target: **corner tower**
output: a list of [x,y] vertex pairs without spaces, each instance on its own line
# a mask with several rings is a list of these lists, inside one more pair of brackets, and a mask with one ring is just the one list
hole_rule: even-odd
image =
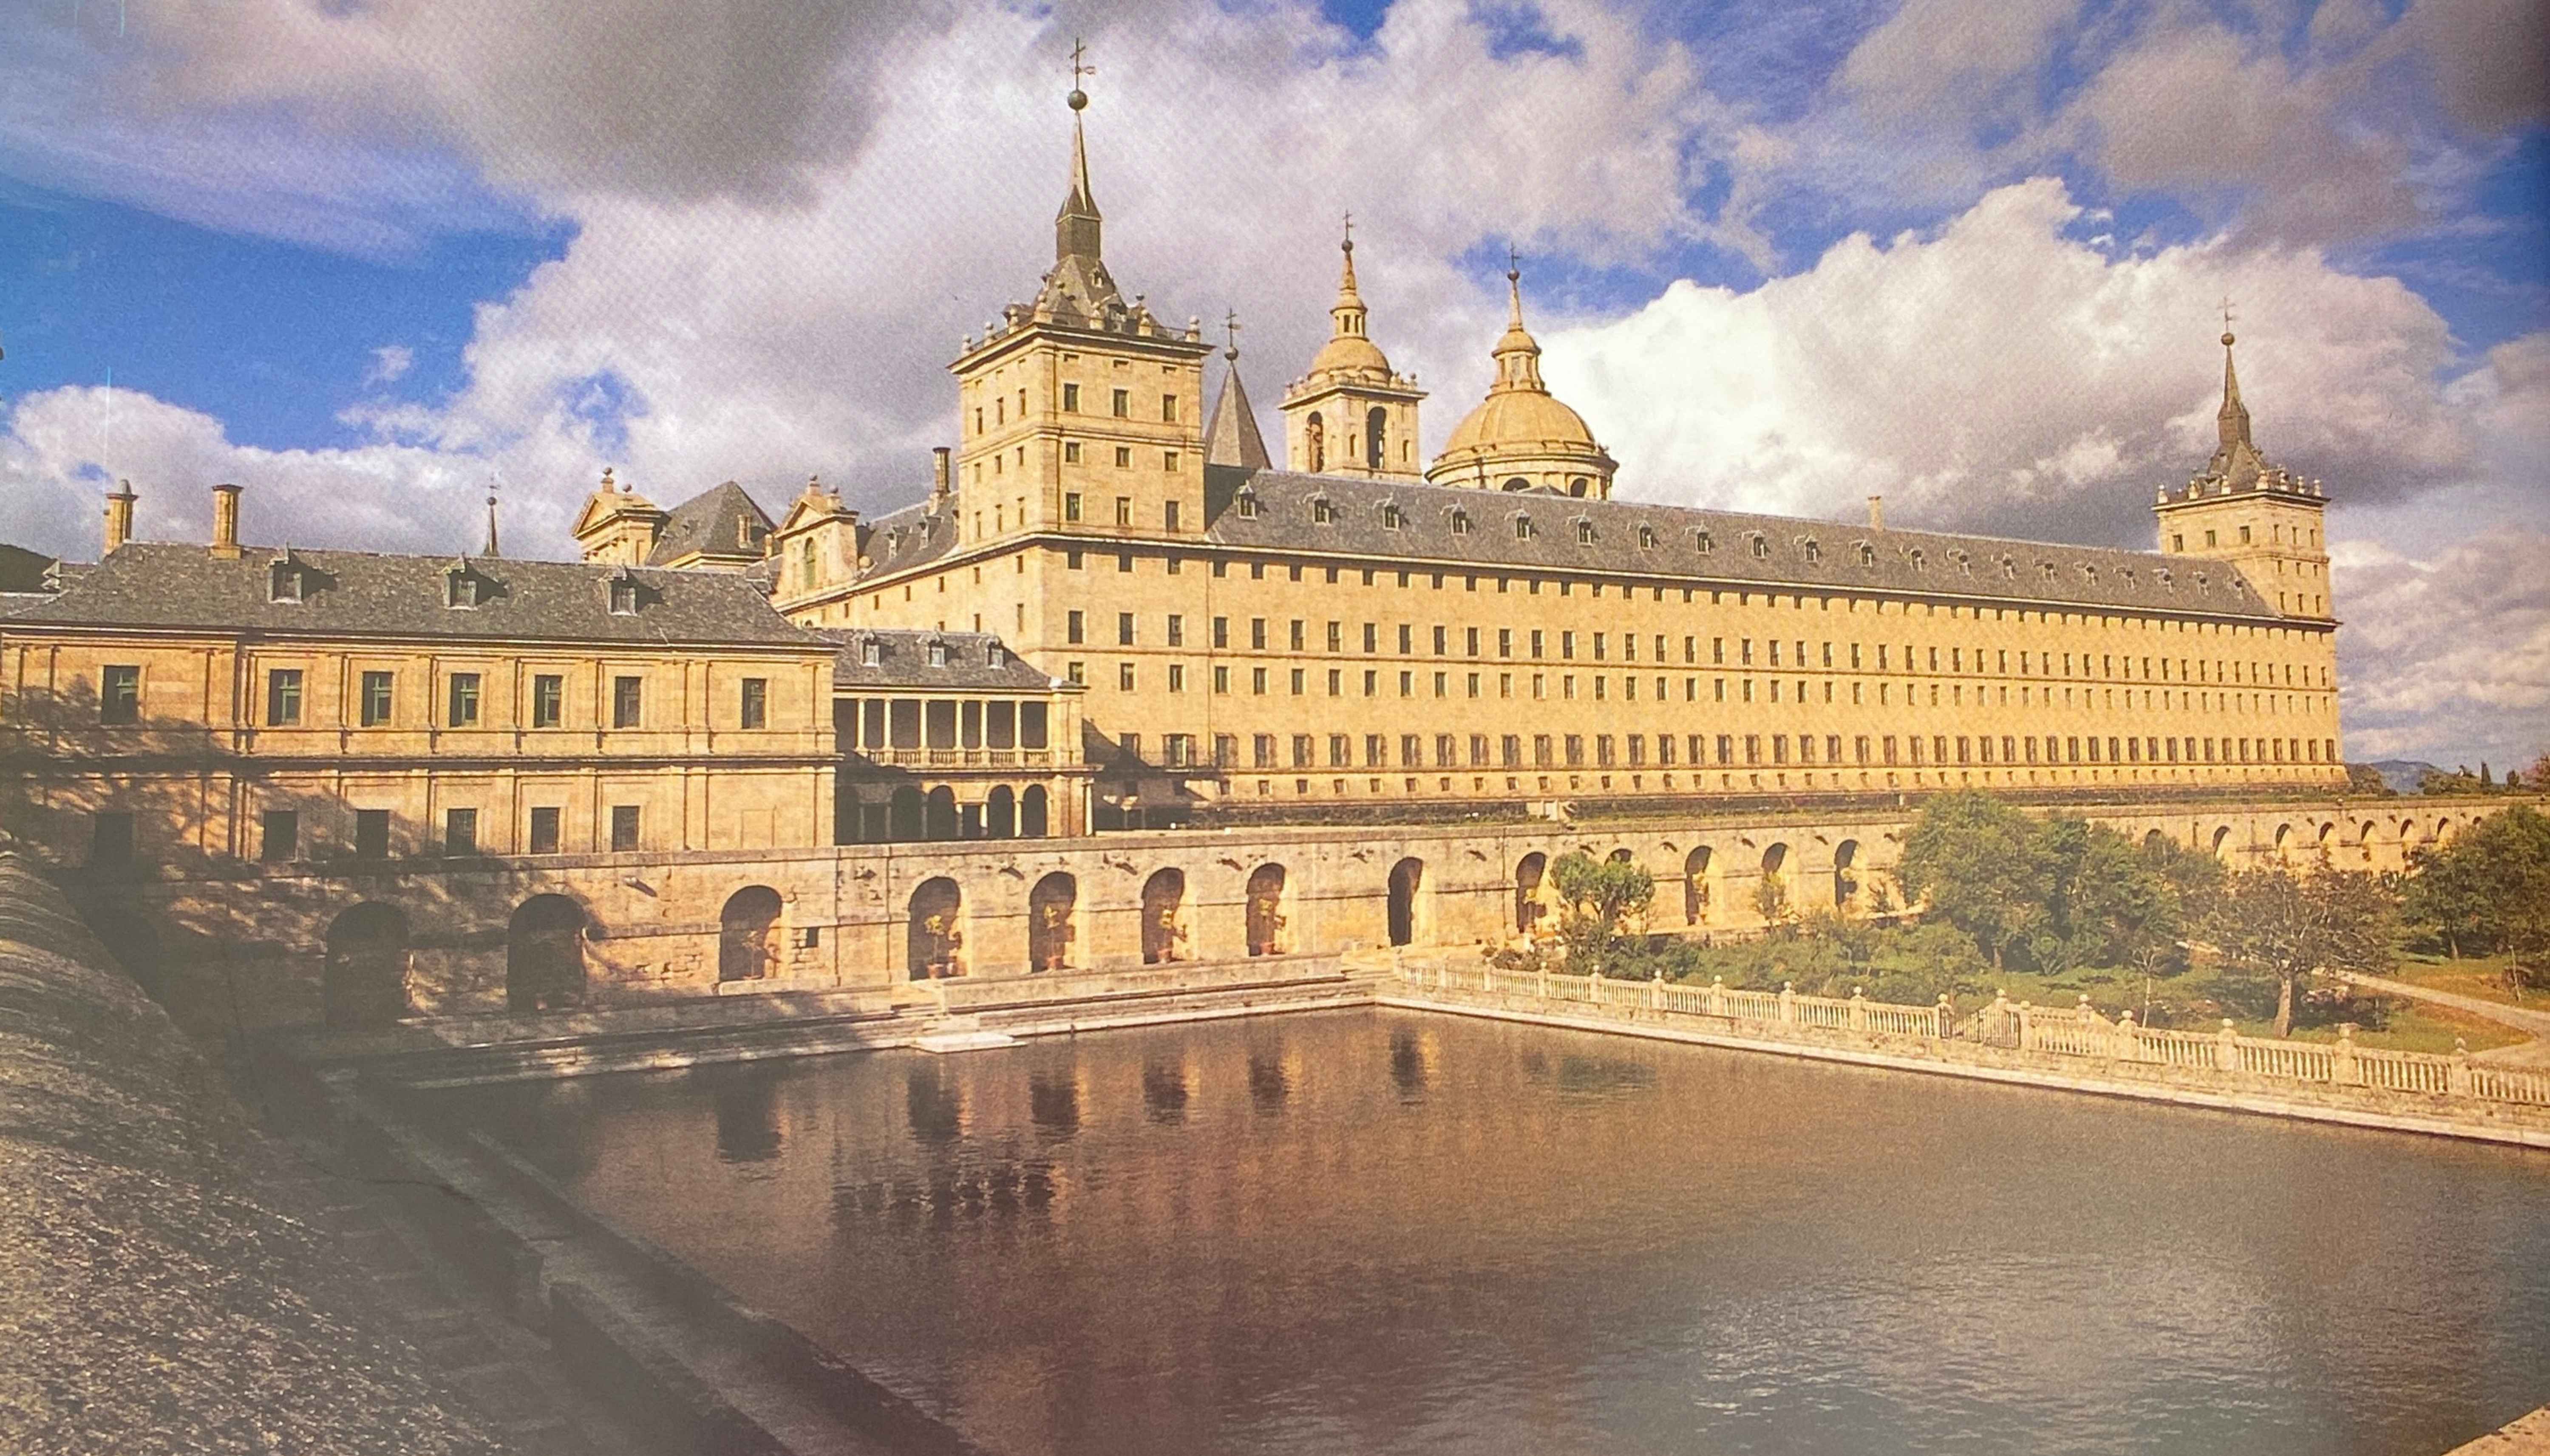
[[1012,304],[948,366],[959,382],[959,442],[952,485],[957,539],[968,543],[1033,531],[1192,538],[1203,532],[1203,361],[1212,351],[1195,320],[1181,332],[1161,324],[1138,294],[1128,304],[1102,260],[1102,218],[1091,187],[1082,118],[1089,97],[1075,86],[1068,96],[1074,127],[1069,186],[1055,224],[1055,259],[1032,302]]
[[1428,483],[1515,491],[1537,490],[1608,500],[1617,463],[1596,440],[1580,415],[1550,394],[1538,373],[1539,346],[1524,326],[1520,295],[1519,265],[1510,264],[1511,323],[1494,348],[1498,372],[1485,400],[1453,429],[1445,447],[1424,473]]
[[1332,337],[1316,355],[1308,372],[1287,389],[1282,404],[1289,470],[1415,482],[1421,478],[1416,456],[1419,404],[1424,396],[1414,376],[1395,373],[1383,351],[1368,337],[1367,310],[1358,292],[1349,220],[1342,249],[1341,281],[1332,314]]
[[2154,504],[2160,551],[2225,560],[2236,566],[2262,601],[2273,601],[2285,615],[2322,619],[2331,617],[2328,564],[2322,532],[2325,498],[2318,483],[2289,473],[2267,459],[2252,440],[2250,416],[2240,396],[2232,353],[2235,336],[2226,331],[2220,338],[2225,351],[2222,401],[2217,413],[2217,448],[2207,466],[2177,495],[2162,487]]

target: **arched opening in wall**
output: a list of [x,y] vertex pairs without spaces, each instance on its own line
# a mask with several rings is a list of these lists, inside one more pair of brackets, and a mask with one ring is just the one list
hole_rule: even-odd
[[1530,482],[1524,477],[1517,476],[1506,479],[1502,484],[1501,489],[1509,493],[1522,492],[1530,490]]
[[2445,841],[2451,828],[2450,820],[2440,817],[2435,823],[2433,830],[2428,839],[2428,843],[2439,844]]
[[587,981],[582,941],[587,918],[582,907],[565,895],[545,894],[529,898],[515,912],[509,924],[507,947],[507,996],[509,1010],[520,1013],[570,1010],[583,1006]]
[[1040,838],[1049,834],[1048,798],[1046,790],[1041,785],[1033,785],[1024,790],[1019,800],[1019,825],[1018,832],[1021,837]]
[[1848,907],[1859,890],[1859,881],[1855,872],[1859,846],[1855,840],[1843,840],[1835,847],[1832,880],[1833,905],[1838,909]]
[[326,960],[322,990],[326,1024],[334,1029],[389,1025],[407,1013],[407,975],[410,961],[408,922],[403,913],[388,905],[365,903],[346,910],[332,922],[326,933]]
[[1246,951],[1252,956],[1281,954],[1287,949],[1285,903],[1287,872],[1282,864],[1270,862],[1259,866],[1250,875],[1246,888]]
[[993,787],[987,798],[984,813],[985,835],[991,838],[1013,838],[1017,832],[1017,813],[1015,795],[1007,785]]
[[1778,922],[1792,910],[1792,899],[1785,871],[1789,855],[1789,846],[1784,842],[1774,842],[1763,851],[1759,865],[1760,875],[1755,897],[1755,908],[1766,922]]
[[2324,823],[2318,828],[2314,842],[2314,849],[2319,862],[2326,865],[2329,861],[2330,851],[2336,842],[2334,838],[2335,826],[2334,823]]
[[1307,418],[1304,436],[1307,472],[1320,473],[1325,469],[1325,423],[1322,412],[1314,411]]
[[2227,825],[2216,827],[2211,839],[2210,849],[2215,858],[2221,862],[2228,863],[2232,853],[2230,845],[2231,828]]
[[2293,826],[2289,824],[2277,825],[2272,842],[2275,860],[2280,865],[2290,866],[2293,862],[2294,844]]
[[960,836],[960,821],[957,804],[951,788],[943,785],[928,791],[925,802],[924,839],[932,841],[953,840]]
[[1181,869],[1165,868],[1154,873],[1145,883],[1142,893],[1141,948],[1144,964],[1163,964],[1191,958],[1185,916],[1185,878]]
[[944,978],[963,974],[962,893],[954,880],[935,876],[918,886],[909,900],[907,942],[909,979],[917,980]]
[[1076,879],[1068,873],[1056,872],[1043,876],[1031,890],[1029,903],[1030,970],[1036,972],[1058,970],[1070,966],[1075,935]]
[[2147,831],[2142,840],[2142,847],[2147,854],[2157,855],[2164,849],[2168,842],[2166,834],[2161,829],[2155,828]]
[[1686,923],[1696,925],[1703,923],[1708,916],[1711,904],[1709,878],[1712,856],[1711,848],[1705,845],[1694,848],[1686,857],[1684,868],[1683,900]]
[[1525,855],[1518,864],[1515,873],[1515,928],[1518,934],[1532,934],[1545,913],[1542,892],[1547,866],[1546,854],[1536,851]]
[[1420,895],[1422,886],[1423,864],[1420,858],[1408,857],[1394,865],[1389,878],[1388,932],[1391,945],[1402,946],[1416,943],[1422,929]]
[[1610,862],[1618,864],[1629,864],[1634,862],[1634,856],[1633,851],[1626,847],[1618,847],[1610,852],[1608,857]]
[[779,893],[767,886],[753,885],[736,891],[726,903],[721,914],[719,981],[728,982],[763,979],[776,972],[779,956],[777,923],[783,908]]
[[1374,407],[1367,412],[1365,437],[1365,462],[1368,469],[1379,470],[1387,463],[1386,438],[1388,424],[1387,412],[1382,408]]
[[2359,842],[2362,852],[2363,862],[2368,865],[2374,864],[2376,857],[2376,845],[2379,828],[2377,823],[2368,821],[2360,825]]
[[925,800],[919,788],[907,785],[894,790],[889,803],[888,820],[888,839],[895,841],[910,841],[923,839],[925,821]]
[[1589,477],[1575,476],[1569,478],[1568,492],[1571,497],[1580,498],[1588,496],[1591,482]]

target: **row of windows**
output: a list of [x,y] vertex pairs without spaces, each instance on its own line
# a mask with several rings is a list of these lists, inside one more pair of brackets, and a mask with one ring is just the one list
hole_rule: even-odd
[[[1012,395],[995,395],[988,408],[978,405],[973,412],[973,433],[978,436],[986,433],[987,429],[1007,426],[1012,412]],[[1110,393],[1109,412],[1114,418],[1130,419],[1133,413],[1132,391],[1116,387]],[[1160,395],[1160,423],[1179,424],[1182,414],[1179,396],[1171,392]],[[1067,381],[1062,386],[1062,412],[1072,414],[1081,413],[1081,384]],[[1015,396],[1017,417],[1023,422],[1030,417],[1028,390],[1019,389]]]
[[[1063,495],[1063,515],[1066,523],[1083,523],[1087,519],[1082,492],[1070,491]],[[1133,527],[1133,498],[1120,495],[1114,501],[1114,524],[1120,527]],[[1163,529],[1172,532],[1180,531],[1182,518],[1181,503],[1173,499],[1162,502]],[[1163,470],[1174,471],[1177,467],[1177,452],[1163,452]],[[1077,445],[1066,447],[1066,459],[1077,460]],[[1127,464],[1127,450],[1119,449],[1119,466]],[[1080,552],[1071,552],[1075,570]]]
[[[141,666],[111,663],[101,669],[100,716],[105,725],[133,725],[140,721]],[[266,673],[263,723],[268,727],[300,727],[305,721],[305,670],[298,668],[273,668]],[[481,727],[484,692],[482,673],[455,672],[445,675],[441,726],[456,728]],[[396,674],[385,669],[361,672],[355,699],[356,720],[361,727],[383,727],[394,723]],[[542,674],[532,677],[529,699],[531,728],[551,728],[563,726],[564,675]],[[626,675],[612,678],[611,721],[614,728],[643,728],[643,678]],[[755,677],[740,679],[737,704],[738,726],[749,730],[767,727],[768,679]]]
[[840,750],[892,748],[976,748],[1043,750],[1049,746],[1049,705],[1039,702],[896,699],[836,699],[835,721]]
[[[1303,583],[1309,570],[1321,571],[1326,585],[1345,584],[1348,577],[1359,574],[1361,586],[1374,587],[1395,576],[1397,588],[1408,589],[1424,577],[1433,590],[1443,590],[1455,575],[1464,591],[1479,592],[1484,581],[1495,593],[1510,594],[1519,581],[1527,595],[1541,595],[1545,583],[1554,583],[1560,597],[1570,597],[1581,583],[1597,600],[1605,597],[1607,585],[1626,600],[1634,600],[1640,587],[1635,583],[1579,582],[1571,577],[1499,576],[1409,569],[1319,567],[1263,559],[1246,561],[1250,580],[1266,580],[1270,567],[1283,573],[1286,580]],[[2085,626],[2104,621],[2151,620],[2114,611],[1948,604],[1949,618],[1982,621],[1989,610],[1995,621],[2036,622],[2044,625]],[[1811,595],[1797,591],[1733,591],[1737,607],[1750,606],[1752,597],[1761,596],[1765,606],[1777,607],[1785,596],[1796,610],[1805,611]],[[2239,634],[2282,633],[2290,629],[2272,626],[2199,623],[2193,626]],[[1862,600],[1877,601],[1882,612],[1888,599],[1814,595],[1820,610],[1830,611],[1837,599],[1854,612]],[[1678,586],[1683,604],[1692,604],[1705,589],[1711,606],[1721,606],[1728,591]],[[1115,552],[1118,572],[1132,573],[1140,553],[1128,549]],[[1065,551],[1066,570],[1086,570],[1086,550],[1071,547]],[[1184,558],[1173,552],[1160,556],[1166,575],[1181,575]],[[1213,577],[1226,578],[1232,561],[1216,557],[1209,562]],[[1130,524],[1130,498],[1119,497],[1119,524]],[[1665,602],[1666,585],[1648,585],[1652,601]],[[1936,615],[1940,604],[1923,602],[1924,615]],[[1911,615],[1913,603],[1899,603],[1903,615]],[[881,593],[873,604],[883,606]]]
[[[305,858],[304,826],[298,810],[268,810],[260,814],[256,856],[261,862],[282,863]],[[129,812],[101,812],[93,817],[89,863],[94,866],[128,865],[135,860],[135,817]],[[391,811],[359,808],[353,814],[352,855],[357,859],[387,859],[391,851]],[[447,856],[470,856],[479,853],[479,809],[453,808],[444,811],[441,838],[435,851]],[[537,855],[561,853],[562,808],[554,806],[530,807],[526,853]],[[613,852],[633,852],[642,847],[641,805],[609,806],[609,846]]]
[[[2242,765],[2338,761],[2334,739],[2311,738],[2042,735],[1940,735],[1741,734],[1431,734],[1403,733],[1395,736],[1372,732],[1358,736],[1338,732],[1322,735],[1257,733],[1249,737],[1250,768],[1647,767],[1764,765],[1872,765],[2182,763]],[[1192,764],[1193,736],[1171,733],[1163,738],[1163,759],[1172,767]],[[1239,768],[1240,736],[1223,733],[1214,739],[1214,767]],[[1140,735],[1127,735],[1119,741],[1127,755],[1140,757]]]
[[[2175,676],[2169,657],[2063,652],[2058,674],[2054,652],[2017,651],[2017,676],[2110,677],[2122,680],[2193,681],[2276,685],[2278,664],[2220,659],[2176,659]],[[1551,636],[1556,638],[1558,660],[1578,660],[1583,646],[1595,662],[1613,660],[1615,633],[1547,630],[1493,629],[1496,658],[1515,659],[1520,641],[1528,659],[1545,659]],[[1866,670],[1871,656],[1862,643],[1821,642],[1819,660],[1811,658],[1809,641],[1766,639],[1767,666],[1837,668],[1841,648],[1850,670]],[[1968,649],[1928,647],[1926,671],[1965,674]],[[1988,671],[1986,649],[1975,648],[1971,658],[1975,675],[2010,675],[2012,653],[1997,648]],[[1291,652],[1311,651],[1310,621],[1292,618],[1284,643]],[[1335,654],[1348,651],[1347,624],[1332,619],[1324,624],[1324,651]],[[1486,629],[1459,628],[1460,656],[1482,658]],[[1361,623],[1361,653],[1379,656],[1386,642],[1381,623]],[[1137,614],[1117,613],[1116,644],[1138,646]],[[1437,624],[1430,629],[1430,648],[1434,656],[1452,656],[1455,629]],[[1246,644],[1253,651],[1270,650],[1269,619],[1250,618]],[[1165,646],[1187,646],[1184,615],[1167,614],[1162,628]],[[1231,619],[1218,616],[1211,618],[1210,643],[1217,651],[1231,648]],[[1396,655],[1413,656],[1419,653],[1418,627],[1396,624]],[[1067,644],[1087,642],[1086,613],[1070,609],[1064,622]],[[1617,633],[1619,661],[1640,661],[1641,633]],[[1894,672],[1897,658],[1892,644],[1878,643],[1872,652],[1876,672]],[[1757,666],[1756,639],[1735,639],[1735,665]],[[1711,637],[1708,656],[1712,665],[1729,664],[1728,638]],[[1700,662],[1700,638],[1687,634],[1680,639],[1682,663]],[[1651,660],[1661,663],[1671,660],[1669,635],[1653,633]],[[1915,646],[1904,643],[1900,658],[1905,671],[1924,671]],[[2282,664],[2282,686],[2295,686],[2295,664]],[[2328,686],[2329,668],[2320,666],[2318,686]],[[2310,668],[2304,667],[2304,686],[2309,686]]]

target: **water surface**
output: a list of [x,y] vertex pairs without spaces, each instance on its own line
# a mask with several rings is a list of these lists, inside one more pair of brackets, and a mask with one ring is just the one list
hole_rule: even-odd
[[1113,1032],[942,1058],[903,1052],[508,1088],[449,1095],[590,1203],[1009,1455],[1207,1456],[1211,1453],[2435,1453],[2550,1401],[2550,1156],[1421,1014],[1365,1010]]

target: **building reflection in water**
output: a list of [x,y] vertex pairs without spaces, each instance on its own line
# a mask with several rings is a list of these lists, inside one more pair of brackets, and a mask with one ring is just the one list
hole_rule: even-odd
[[1280,1055],[1252,1052],[1247,1061],[1248,1086],[1252,1103],[1259,1113],[1272,1114],[1281,1112],[1290,1094],[1290,1079]]
[[1403,1026],[1394,1030],[1390,1038],[1389,1053],[1391,1076],[1404,1100],[1422,1097],[1427,1081],[1425,1061],[1420,1045],[1419,1031]]
[[779,1157],[784,1141],[777,1099],[779,1070],[761,1066],[727,1066],[697,1068],[694,1076],[709,1087],[715,1115],[718,1158],[725,1163],[766,1162]]
[[1141,1081],[1144,1103],[1153,1121],[1168,1123],[1179,1122],[1185,1118],[1190,1093],[1189,1071],[1183,1062],[1150,1061],[1144,1065]]
[[961,1091],[942,1063],[932,1057],[911,1067],[905,1077],[905,1098],[907,1117],[912,1138],[928,1147],[952,1143],[962,1133],[964,1109]]
[[1029,1080],[1030,1118],[1039,1130],[1057,1139],[1067,1139],[1078,1131],[1080,1123],[1080,1094],[1073,1068],[1037,1071]]

